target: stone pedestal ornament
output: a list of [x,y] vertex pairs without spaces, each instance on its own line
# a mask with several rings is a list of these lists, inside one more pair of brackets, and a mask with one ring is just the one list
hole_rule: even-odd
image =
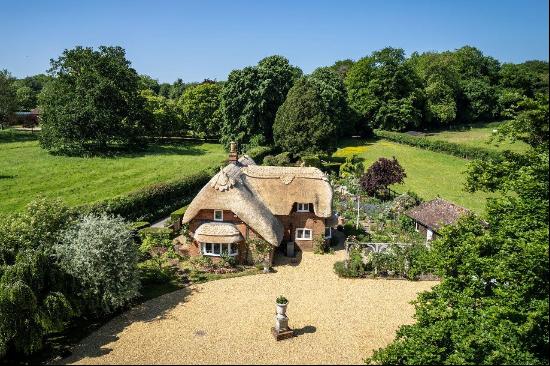
[[277,341],[293,337],[294,333],[292,329],[288,326],[288,318],[286,314],[286,310],[288,305],[288,302],[284,303],[276,303],[275,327],[272,327],[272,333]]

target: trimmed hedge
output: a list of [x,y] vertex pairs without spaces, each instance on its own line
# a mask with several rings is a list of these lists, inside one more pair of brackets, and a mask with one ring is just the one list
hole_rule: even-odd
[[77,211],[83,213],[96,213],[105,212],[114,215],[119,215],[131,221],[150,221],[167,216],[174,210],[190,203],[190,202],[198,192],[209,180],[214,172],[210,169],[176,180],[156,184],[131,192],[126,195],[113,198],[88,205],[83,205],[76,208]]
[[494,159],[498,160],[502,156],[502,152],[494,151],[479,147],[470,146],[439,140],[433,140],[421,137],[412,136],[405,133],[391,132],[390,131],[376,130],[375,134],[377,137],[386,139],[395,142],[437,152],[440,152],[466,159]]
[[170,222],[173,223],[178,222],[183,216],[188,206],[187,205],[185,206],[180,208],[170,214]]

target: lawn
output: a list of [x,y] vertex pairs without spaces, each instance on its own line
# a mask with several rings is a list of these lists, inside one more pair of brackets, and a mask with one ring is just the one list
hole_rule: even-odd
[[209,167],[217,165],[226,158],[226,154],[220,144],[185,142],[167,145],[152,145],[140,152],[112,157],[96,157],[90,158],[57,156],[51,155],[39,147],[36,136],[28,133],[16,133],[9,131],[0,131],[0,214],[20,210],[29,202],[38,196],[50,198],[59,197],[72,206],[101,200],[114,197],[151,184],[186,176]]
[[497,144],[488,142],[489,140],[502,122],[491,122],[489,123],[480,123],[467,126],[462,126],[454,130],[448,130],[437,132],[429,132],[425,137],[429,139],[446,141],[470,146],[483,147],[487,149],[500,151],[508,149],[513,151],[522,152],[526,150],[527,146],[526,144],[521,142],[511,143],[507,141],[504,141]]
[[460,158],[441,153],[421,149],[384,140],[361,141],[357,140],[347,140],[335,154],[335,156],[349,156],[355,154],[365,159],[365,169],[380,157],[390,157],[395,156],[406,171],[407,177],[403,185],[395,185],[391,188],[399,192],[414,191],[426,200],[438,196],[468,208],[480,214],[484,213],[485,200],[489,195],[479,192],[472,194],[464,191],[465,173],[468,161]]

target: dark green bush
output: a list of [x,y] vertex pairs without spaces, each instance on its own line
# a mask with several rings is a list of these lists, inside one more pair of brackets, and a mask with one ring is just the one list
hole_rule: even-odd
[[335,162],[325,162],[323,161],[321,165],[321,170],[326,173],[328,174],[333,173],[337,175],[339,174],[341,163]]
[[365,268],[362,257],[362,253],[360,248],[351,248],[349,255],[349,260],[346,267],[346,261],[340,261],[335,263],[333,268],[336,274],[340,277],[348,278],[352,278],[363,277],[365,274]]
[[502,152],[492,151],[482,147],[470,146],[439,140],[431,140],[426,138],[413,136],[403,133],[393,132],[380,130],[376,130],[375,133],[377,137],[382,138],[402,144],[404,144],[428,150],[445,153],[451,155],[467,159],[491,159],[500,160],[502,156]]
[[132,192],[126,195],[113,198],[89,205],[80,206],[75,209],[79,212],[88,213],[98,213],[105,212],[112,215],[119,215],[130,220],[152,220],[164,217],[169,214],[174,210],[187,204],[193,199],[196,194],[209,180],[213,172],[209,169],[180,179],[168,182],[155,184]]
[[187,206],[185,206],[173,211],[170,215],[170,222],[173,223],[177,222],[177,221],[181,220],[181,219],[185,213]]
[[268,155],[274,151],[274,148],[271,146],[258,146],[250,148],[246,151],[246,155],[247,155],[251,158],[258,164],[262,164],[264,157]]
[[303,162],[304,166],[311,167],[321,168],[321,160],[319,156],[317,155],[304,155],[306,156],[301,156],[301,161]]
[[292,157],[290,153],[288,152],[284,152],[274,156],[270,155],[265,156],[263,162],[264,165],[277,166],[291,166],[292,164]]

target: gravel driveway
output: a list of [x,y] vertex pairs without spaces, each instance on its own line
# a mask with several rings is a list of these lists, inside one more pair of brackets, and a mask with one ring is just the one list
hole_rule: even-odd
[[[298,265],[280,265],[275,267],[276,273],[256,275],[215,281],[171,293],[152,300],[116,318],[82,341],[73,351],[73,355],[61,362],[66,363],[97,364],[217,364],[222,363],[237,364],[305,364],[358,364],[374,350],[385,345],[392,340],[399,325],[411,322],[414,309],[409,303],[421,291],[430,289],[436,282],[414,282],[394,280],[340,279],[334,274],[332,267],[334,262],[343,258],[343,250],[333,255],[316,255],[306,252]],[[288,314],[290,326],[296,330],[298,335],[292,339],[276,342],[269,330],[274,325],[275,299],[279,294],[289,298]]]

